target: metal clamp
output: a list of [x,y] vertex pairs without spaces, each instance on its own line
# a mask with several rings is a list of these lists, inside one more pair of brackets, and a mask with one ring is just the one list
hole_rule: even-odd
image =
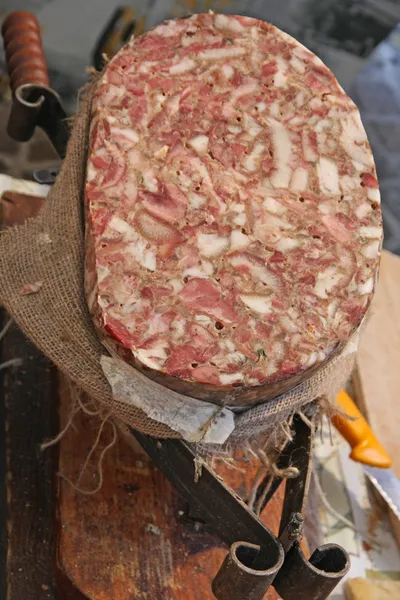
[[[284,558],[283,548],[276,537],[258,518],[248,507],[241,498],[228,488],[209,466],[203,463],[201,476],[195,482],[195,464],[196,456],[184,441],[173,439],[156,439],[133,430],[134,436],[164,474],[190,505],[219,536],[221,540],[232,548],[213,584],[214,593],[219,600],[228,600],[241,599],[258,600],[262,598],[282,566]],[[227,579],[233,585],[238,595],[234,595],[232,590],[225,591]]]
[[50,88],[34,84],[28,83],[20,86],[16,89],[10,114],[7,131],[10,136],[14,139],[21,142],[30,140],[37,125],[46,133],[60,157],[64,159],[69,135],[69,129],[66,122],[67,115],[61,104],[60,98],[56,92]]
[[[207,465],[203,464],[201,477],[195,482],[195,455],[184,441],[155,439],[133,430],[133,434],[158,467],[187,501],[195,512],[230,546],[230,550],[212,584],[213,593],[218,600],[261,600],[272,584],[284,600],[325,600],[338,583],[349,570],[350,562],[348,555],[340,546],[330,544],[315,550],[308,561],[299,545],[303,535],[303,511],[307,496],[310,477],[310,456],[312,448],[313,431],[299,415],[294,418],[294,436],[281,453],[277,465],[280,470],[290,466],[299,470],[299,477],[287,480],[279,534],[279,539],[266,527],[237,494],[227,487],[214,471]],[[260,487],[259,494],[263,493],[266,485],[271,484],[263,506],[267,504],[282,482],[282,477],[275,477],[272,483],[266,478]],[[308,406],[307,418],[312,419],[317,406],[313,403]]]

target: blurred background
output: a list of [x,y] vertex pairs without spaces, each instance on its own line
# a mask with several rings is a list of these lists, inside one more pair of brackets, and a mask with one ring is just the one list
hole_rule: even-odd
[[[121,5],[118,0],[0,0],[0,19],[12,10],[21,9],[33,12],[40,21],[52,86],[61,96],[70,115],[75,110],[78,91],[87,79],[87,66],[101,67],[101,53],[112,54],[132,33],[138,35],[165,19],[187,14],[212,10],[220,12],[244,14],[270,21],[299,40],[318,55],[335,73],[341,84],[358,105],[374,152],[383,200],[385,235],[384,247],[400,255],[400,205],[397,198],[400,185],[400,28],[396,29],[400,19],[400,0],[139,0],[132,0],[128,5]],[[18,177],[30,177],[32,170],[43,162],[55,161],[55,156],[40,135],[22,149],[7,141],[4,132],[9,94],[3,54],[0,50],[1,96],[4,104],[0,107],[0,171]]]

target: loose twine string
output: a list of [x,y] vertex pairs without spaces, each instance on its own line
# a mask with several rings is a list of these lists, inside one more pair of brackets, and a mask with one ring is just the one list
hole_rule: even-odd
[[[102,419],[94,442],[81,468],[76,483],[62,472],[57,473],[72,489],[83,495],[90,496],[95,494],[101,489],[104,480],[103,471],[103,465],[106,455],[116,443],[118,438],[117,428],[111,417],[112,413],[108,412]],[[260,448],[254,450],[248,445],[246,452],[260,461],[261,465],[258,470],[255,479],[248,501],[248,505],[259,517],[265,500],[275,477],[288,478],[296,478],[299,474],[298,468],[290,466],[286,469],[278,469],[274,461]],[[74,419],[80,411],[89,416],[101,418],[101,411],[93,407],[93,403],[90,399],[84,398],[76,387],[70,384],[70,393],[72,400],[66,424],[54,438],[41,444],[41,450],[43,451],[59,443],[67,433],[71,427],[74,428]],[[376,540],[368,533],[360,531],[351,521],[341,514],[332,506],[323,490],[317,468],[313,461],[312,468],[312,475],[316,491],[322,504],[327,512],[345,526],[364,538],[371,546],[376,546]],[[103,432],[107,424],[112,428],[112,439],[105,446],[100,453],[96,468],[98,483],[93,489],[85,489],[80,484],[89,466],[90,461],[101,440]],[[288,422],[282,422],[281,427],[285,444],[293,439],[291,428],[293,420],[293,416]],[[14,358],[0,364],[0,371],[12,367],[18,367],[22,365],[22,359]],[[0,332],[0,343],[4,338],[15,321],[10,317]],[[222,457],[222,461],[231,468],[242,471],[232,457]],[[268,475],[269,478],[264,490],[256,502],[257,492],[262,482]],[[297,413],[310,428],[315,427],[300,409]],[[326,412],[336,411],[327,400]],[[201,477],[201,466],[198,470],[197,477]],[[330,439],[333,446],[331,431],[329,426]],[[322,428],[320,430],[322,436]]]

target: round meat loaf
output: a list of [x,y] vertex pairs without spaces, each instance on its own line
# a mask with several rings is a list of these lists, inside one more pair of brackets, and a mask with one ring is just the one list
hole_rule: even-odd
[[191,396],[230,405],[257,403],[282,393],[306,378],[339,350],[361,323],[374,290],[381,246],[382,228],[379,191],[372,154],[357,108],[322,61],[291,37],[271,25],[252,18],[209,13],[166,22],[125,45],[106,66],[94,93],[86,182],[86,293],[90,311],[105,346],[161,384]]

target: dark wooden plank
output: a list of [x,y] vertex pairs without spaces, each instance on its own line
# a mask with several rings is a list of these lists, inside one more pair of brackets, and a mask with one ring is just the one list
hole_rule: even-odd
[[[59,504],[60,534],[58,553],[58,569],[67,576],[74,588],[80,590],[83,596],[95,600],[213,600],[210,585],[227,552],[227,548],[201,524],[188,518],[185,504],[162,474],[136,443],[130,444],[121,437],[105,457],[103,468],[103,487],[93,496],[82,495],[65,482],[61,483],[61,495]],[[74,425],[61,441],[60,456],[60,470],[73,481],[77,481],[86,455],[92,447],[101,423],[98,419],[81,414],[74,419]],[[248,495],[256,470],[256,464],[241,464],[243,471],[218,464],[218,472],[231,487],[244,496]],[[113,434],[111,425],[105,425],[99,446],[79,486],[88,490],[95,488],[98,481],[96,468],[101,450],[111,441]],[[281,511],[282,491],[278,491],[262,518],[272,530],[277,533]],[[61,391],[62,419],[66,420],[70,403],[69,391],[64,385]],[[272,588],[264,600],[280,598]]]
[[[55,475],[58,463],[58,451],[57,446],[42,453],[40,446],[42,442],[55,436],[59,429],[57,398],[58,381],[56,371],[44,357],[33,347],[16,326],[12,326],[2,341],[0,349],[0,363],[19,357],[22,362],[21,366],[8,368],[0,372],[1,398],[0,420],[1,458],[0,476],[3,484],[0,491],[1,531],[1,544],[3,571],[1,578],[0,598],[11,600],[53,600],[53,584],[55,537],[55,502],[56,486]],[[32,216],[43,201],[13,194],[2,201],[2,225],[7,226],[22,222],[26,218]],[[3,315],[3,323],[9,318]]]
[[41,442],[56,435],[58,429],[57,406],[57,374],[44,357],[28,343],[18,328],[12,327],[6,337],[1,350],[1,362],[17,357],[23,360],[21,367],[7,369],[3,377],[4,435],[7,478],[6,512],[7,534],[7,553],[6,572],[7,600],[33,600],[53,598],[52,585],[55,533],[55,475],[57,467],[57,447],[42,452],[40,448]]
[[[6,599],[6,570],[7,548],[7,529],[6,522],[7,490],[6,461],[5,412],[3,388],[2,382],[2,378],[0,375],[0,599]],[[3,325],[2,315],[0,313],[0,318],[1,328]]]

